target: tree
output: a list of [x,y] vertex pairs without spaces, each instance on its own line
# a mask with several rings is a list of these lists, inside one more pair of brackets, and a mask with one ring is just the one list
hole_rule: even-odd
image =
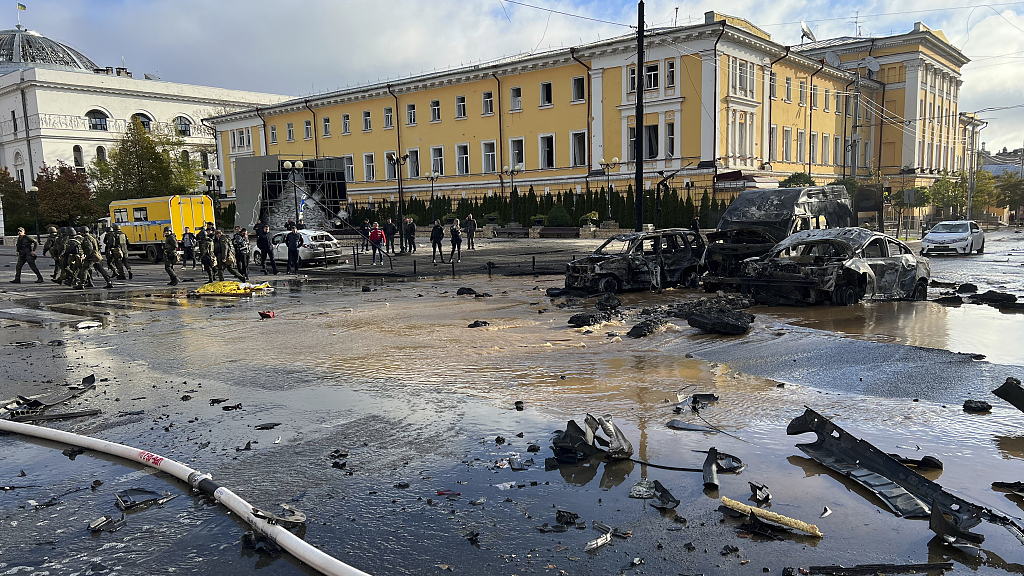
[[948,212],[951,216],[955,216],[961,213],[966,203],[966,183],[964,177],[955,179],[951,179],[947,173],[943,172],[942,176],[933,183],[931,190],[931,198],[933,205],[941,208],[944,213]]
[[[1024,204],[1024,179],[1015,172],[1005,172],[996,179],[996,186],[999,196],[1001,205],[1009,206],[1012,211],[1019,211]],[[1020,213],[1017,212],[1017,218],[1020,219]]]
[[561,203],[556,203],[547,215],[547,225],[550,226],[567,227],[573,224],[572,219]]
[[802,172],[798,172],[793,174],[779,183],[779,188],[803,187],[816,185],[814,181],[809,174]]
[[46,221],[61,225],[74,225],[94,222],[98,217],[106,212],[105,208],[96,204],[94,195],[89,187],[88,176],[65,163],[60,162],[57,166],[43,166],[35,180],[35,185],[39,188],[38,197],[40,214]]
[[979,170],[975,172],[975,184],[971,202],[972,217],[976,219],[985,212],[985,208],[992,207],[1000,203],[997,199],[995,184],[995,179],[991,173],[986,170]]
[[[160,150],[158,139],[153,137],[143,126],[137,118],[134,118],[120,140],[111,150],[106,161],[95,159],[90,167],[89,176],[95,183],[98,201],[104,206],[115,200],[171,195],[175,193],[175,176],[170,154]],[[186,179],[182,178],[179,187],[183,185]]]
[[12,231],[20,226],[29,230],[31,225],[34,221],[34,203],[31,196],[25,189],[20,181],[12,177],[6,167],[0,170],[0,202],[2,202],[2,211],[6,228],[6,234],[13,235]]

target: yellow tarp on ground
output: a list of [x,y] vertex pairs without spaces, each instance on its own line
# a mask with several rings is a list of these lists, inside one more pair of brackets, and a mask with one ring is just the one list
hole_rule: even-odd
[[196,294],[209,294],[246,296],[254,294],[262,294],[273,290],[269,283],[256,284],[237,282],[239,281],[222,281],[205,284],[196,290]]

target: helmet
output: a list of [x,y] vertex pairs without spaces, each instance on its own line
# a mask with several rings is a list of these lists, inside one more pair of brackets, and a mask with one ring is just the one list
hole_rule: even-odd
[[50,224],[47,228],[47,232],[52,234],[57,232],[57,228],[55,226],[51,225]]
[[75,228],[76,232],[81,233],[79,234],[84,234],[88,232],[88,227],[84,226],[78,226],[76,227]]
[[111,226],[111,230],[115,232],[119,231],[120,230],[120,226],[118,224],[114,224]]
[[74,228],[69,226],[66,226],[61,228],[61,232],[66,235],[69,236],[73,236],[76,232]]
[[164,226],[163,231],[165,234],[170,232],[173,230],[169,227],[165,227]]

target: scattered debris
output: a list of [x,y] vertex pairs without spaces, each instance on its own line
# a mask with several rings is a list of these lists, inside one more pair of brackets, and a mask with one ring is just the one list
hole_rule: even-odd
[[96,533],[107,531],[108,532],[115,532],[126,524],[125,515],[122,513],[120,518],[118,519],[108,515],[103,516],[91,522],[88,527],[91,532]]
[[307,519],[306,514],[294,507],[288,504],[283,503],[279,506],[290,514],[283,516],[264,510],[254,507],[252,509],[253,516],[265,520],[268,524],[279,525],[288,529],[296,528],[305,524]]
[[251,549],[260,554],[272,557],[280,555],[282,550],[279,546],[265,536],[253,531],[248,531],[241,536],[241,542],[245,548]]
[[214,398],[209,401],[211,407],[225,402],[229,400],[226,398]]
[[472,288],[468,287],[461,287],[457,290],[456,295],[473,295],[477,294],[476,290]]
[[706,432],[713,433],[718,431],[704,426],[687,423],[677,419],[673,419],[666,424],[666,426],[672,429],[686,431],[691,431]]
[[651,502],[651,506],[658,509],[675,509],[681,502],[676,498],[656,479],[653,483],[653,501]]
[[579,515],[575,513],[569,511],[561,510],[556,509],[556,522],[561,525],[572,526],[576,524],[579,519]]
[[333,459],[347,458],[349,456],[349,452],[347,450],[337,449],[330,453],[330,458]]
[[742,503],[723,496],[720,503],[729,508],[747,514],[752,514],[763,520],[764,520],[803,532],[812,536],[819,537],[824,536],[816,526],[796,519],[791,518],[763,509],[749,506]]
[[1024,390],[1020,380],[1014,377],[1007,377],[1006,381],[995,390],[993,392],[994,395],[1008,402],[1022,411],[1024,411]]
[[713,447],[708,450],[707,456],[703,465],[703,480],[705,488],[710,489],[717,489],[719,485],[717,470],[718,455],[716,447]]
[[753,482],[748,482],[752,494],[751,499],[759,503],[765,503],[770,501],[772,497],[766,485]]
[[466,327],[471,328],[476,328],[489,326],[489,322],[481,320],[475,320],[475,321],[471,323]]
[[79,447],[72,447],[62,451],[62,454],[67,457],[73,462],[77,456],[84,454],[85,450]]
[[813,574],[833,576],[873,576],[877,574],[921,573],[939,570],[943,571],[952,570],[955,565],[951,562],[944,562],[940,563],[899,564],[867,564],[848,567],[840,566],[809,566],[808,574]]
[[275,314],[274,311],[267,310],[265,311],[259,311],[258,313],[261,319],[261,320],[266,319],[270,319],[275,318]]
[[239,447],[234,448],[237,451],[251,451],[252,449],[252,442],[248,440],[244,447],[239,448]]
[[914,459],[901,456],[897,454],[891,453],[888,455],[905,466],[913,466],[921,470],[925,470],[929,469],[936,470],[943,470],[943,463],[935,457],[931,456],[925,456],[920,459]]
[[282,424],[274,421],[269,423],[264,423],[258,424],[253,428],[256,430],[271,430]]
[[502,435],[501,437],[500,435],[495,438],[495,442],[497,445],[501,445],[506,444],[506,440]]
[[[633,453],[632,445],[621,431],[612,421],[610,414],[596,419],[588,413],[583,421],[587,429],[582,428],[573,420],[568,421],[565,432],[558,432],[552,440],[552,447],[556,457],[560,462],[575,463],[598,454],[604,454],[612,460],[629,459]],[[595,435],[598,429],[602,430],[609,440]],[[606,450],[599,447],[594,443],[604,446]]]
[[712,393],[696,393],[682,399],[677,393],[677,403],[674,409],[675,414],[681,413],[686,407],[690,408],[693,412],[697,412],[707,406],[708,403],[719,401],[719,396]]
[[76,327],[79,330],[84,330],[89,329],[98,328],[102,327],[102,323],[95,321],[82,321],[77,324]]
[[789,532],[789,528],[776,526],[763,521],[752,512],[745,517],[746,522],[740,525],[740,529],[750,534],[760,536],[774,540],[779,540],[783,537],[776,532]]
[[[984,542],[985,537],[980,534],[972,533],[955,525],[945,517],[937,503],[933,500],[929,520],[929,528],[941,538],[943,542],[971,556],[977,557],[981,555],[980,545]],[[971,525],[975,525],[980,520]]]
[[192,398],[192,396],[188,394],[186,394],[180,397],[181,401],[190,401]]
[[739,548],[733,545],[724,545],[720,553],[723,556],[739,552]]
[[969,283],[965,283],[960,285],[955,289],[958,294],[972,294],[977,292],[978,288],[975,284]]
[[[610,531],[604,533],[597,538],[588,542],[585,547],[584,551],[591,551],[601,547],[609,543],[612,539],[612,535]],[[594,520],[595,524],[598,522]]]
[[242,409],[242,405],[243,404],[239,403],[234,405],[224,406],[221,409],[224,411],[229,411],[238,410]]
[[648,318],[641,321],[635,325],[627,332],[627,336],[631,338],[637,339],[649,336],[668,323],[663,318]]
[[654,486],[653,482],[645,478],[642,478],[630,488],[629,495],[630,498],[641,499],[649,499],[654,497]]
[[963,410],[966,412],[982,413],[991,411],[992,405],[986,401],[969,399],[963,403]]
[[818,517],[823,518],[824,518],[832,514],[832,510],[828,507],[824,506],[823,510],[820,516]]
[[582,312],[572,315],[568,320],[568,324],[575,327],[583,327],[597,325],[610,320],[610,315],[605,312]]
[[516,400],[518,401],[515,401],[514,406],[517,411],[523,411],[525,407],[524,401],[520,400]]
[[595,308],[602,311],[611,311],[621,307],[621,300],[611,293],[604,293],[595,303]]
[[566,532],[568,529],[568,527],[564,525],[558,524],[552,526],[547,523],[541,525],[536,528],[542,533],[555,532]]
[[486,497],[481,497],[477,499],[470,501],[470,505],[477,506],[483,505],[486,501]]
[[964,303],[964,301],[962,297],[958,295],[944,295],[937,298],[933,299],[933,303],[934,302],[945,305],[960,305]]
[[91,416],[95,416],[101,414],[101,409],[86,409],[84,410],[64,413],[48,414],[28,414],[10,418],[15,422],[26,422],[47,421],[67,419]]
[[1017,301],[1017,296],[1009,293],[988,290],[986,292],[970,296],[971,303],[982,303],[995,305],[998,304],[1011,304]]
[[347,461],[341,460],[336,460],[332,462],[332,468],[339,469],[346,469],[347,465]]
[[123,511],[140,508],[144,508],[154,504],[161,505],[177,497],[177,495],[172,495],[167,491],[160,493],[150,490],[138,488],[133,488],[120,491],[116,493],[116,504],[119,509]]
[[405,481],[401,481],[399,482],[394,484],[394,487],[398,489],[407,489],[410,487],[410,483]]
[[756,316],[748,313],[723,307],[718,309],[705,308],[690,315],[686,322],[691,326],[698,329],[705,333],[731,335],[742,335],[747,333]]

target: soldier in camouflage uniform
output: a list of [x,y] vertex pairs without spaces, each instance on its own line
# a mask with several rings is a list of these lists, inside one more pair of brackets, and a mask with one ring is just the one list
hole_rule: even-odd
[[55,279],[58,274],[57,255],[56,248],[59,235],[56,227],[52,225],[47,227],[48,237],[44,244],[42,254],[49,254],[54,260],[54,268],[51,279]]
[[107,246],[108,262],[110,266],[114,268],[118,279],[125,280],[125,270],[127,270],[127,278],[131,279],[133,276],[131,268],[127,260],[128,250],[127,237],[120,229],[119,224],[114,224],[104,239]]
[[35,263],[35,251],[38,245],[37,241],[27,234],[24,228],[19,227],[16,246],[17,258],[15,277],[11,282],[14,283],[21,283],[20,278],[23,266],[27,263],[31,269],[37,276],[36,283],[43,283],[44,281]]
[[102,264],[103,259],[99,244],[96,238],[89,231],[86,226],[81,226],[76,229],[82,236],[82,249],[84,260],[84,264],[79,272],[79,283],[92,287],[91,272],[93,269],[99,272],[105,280],[105,284],[104,288],[109,289],[113,287],[110,281],[110,276]]
[[212,227],[201,230],[197,235],[197,239],[199,246],[200,260],[203,266],[204,272],[207,274],[209,282],[214,282],[214,271],[217,266],[217,259],[214,253],[214,232]]
[[222,233],[221,229],[217,229],[214,236],[214,252],[217,262],[216,266],[218,281],[223,281],[225,269],[241,281],[249,281],[245,275],[240,273],[235,269],[234,248],[230,238]]
[[73,227],[65,227],[65,233],[66,237],[62,251],[63,263],[62,276],[58,279],[63,283],[76,289],[83,289],[84,285],[79,282],[80,273],[83,269],[87,270],[84,265],[83,237]]
[[168,285],[173,286],[178,284],[179,280],[174,271],[174,266],[177,262],[178,257],[177,254],[178,241],[171,228],[165,226],[164,231],[163,257],[165,270],[170,278]]

